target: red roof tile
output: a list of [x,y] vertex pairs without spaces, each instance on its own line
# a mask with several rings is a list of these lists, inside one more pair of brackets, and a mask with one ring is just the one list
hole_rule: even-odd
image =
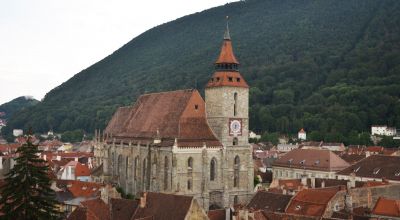
[[118,139],[131,141],[133,139],[152,140],[157,137],[161,138],[162,142],[166,142],[171,143],[176,137],[178,140],[178,146],[196,146],[201,147],[205,141],[207,146],[222,146],[213,133],[207,122],[205,112],[205,105],[204,101],[197,90],[180,90],[176,91],[148,94],[140,96],[134,106],[130,107],[123,107],[118,109],[110,121],[105,131],[108,136]]
[[208,218],[211,220],[226,220],[226,210],[222,209],[217,209],[215,210],[209,210],[207,214],[208,214]]
[[74,180],[57,180],[57,187],[62,188],[66,188],[66,190],[70,191],[74,197],[92,197],[97,196],[100,194],[100,190],[103,186],[104,185],[98,183],[92,182],[86,182]]
[[244,79],[239,72],[222,72],[218,71],[214,73],[212,77],[208,82],[206,86],[206,88],[215,87],[225,86],[240,87],[248,88],[249,87],[247,83]]
[[214,63],[218,64],[229,63],[235,64],[239,64],[233,52],[233,49],[231,40],[224,40],[222,46],[219,56],[216,62]]
[[400,217],[400,200],[395,200],[382,197],[380,197],[376,203],[374,209],[373,207],[372,213],[376,215],[387,216],[396,217]]
[[95,217],[95,219],[102,220],[110,220],[110,213],[108,205],[102,200],[100,199],[95,199],[91,200],[88,200],[81,202],[82,206],[86,208],[88,214],[89,211],[89,214]]
[[341,189],[338,187],[331,187],[333,188],[313,189],[304,189],[297,193],[291,201],[286,209],[286,213],[301,215],[312,216],[323,216],[324,213],[328,204],[332,198]]

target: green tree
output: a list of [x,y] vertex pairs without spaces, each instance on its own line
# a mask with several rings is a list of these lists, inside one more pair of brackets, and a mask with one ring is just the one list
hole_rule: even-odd
[[55,192],[50,188],[51,184],[48,174],[49,168],[45,161],[39,158],[37,154],[41,152],[37,148],[37,146],[32,144],[30,135],[28,135],[26,144],[25,144],[18,148],[17,152],[16,164],[6,176],[5,183],[0,189],[1,195],[0,204],[2,205],[1,212],[4,213],[3,219],[15,220],[58,219],[60,214],[57,210],[55,196]]

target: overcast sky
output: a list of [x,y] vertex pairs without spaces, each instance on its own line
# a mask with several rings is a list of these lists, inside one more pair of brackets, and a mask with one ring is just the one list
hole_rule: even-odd
[[4,103],[20,96],[29,95],[41,100],[47,92],[67,80],[75,74],[100,60],[143,32],[153,27],[186,15],[224,4],[232,1],[224,0],[176,0],[162,1],[149,0],[143,1],[131,0],[9,0],[0,0],[0,104]]

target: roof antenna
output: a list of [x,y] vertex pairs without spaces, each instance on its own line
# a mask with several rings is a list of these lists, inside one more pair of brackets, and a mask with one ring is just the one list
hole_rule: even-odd
[[229,29],[229,16],[226,16],[226,29],[224,35],[224,40],[231,40]]

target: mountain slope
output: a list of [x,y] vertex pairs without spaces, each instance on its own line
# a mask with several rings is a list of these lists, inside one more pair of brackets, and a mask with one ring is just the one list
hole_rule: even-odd
[[7,119],[6,120],[10,118],[16,113],[26,108],[28,108],[35,105],[39,103],[39,101],[31,97],[27,96],[21,96],[1,105],[0,106],[0,112],[4,112],[5,114],[6,115],[2,118],[5,119]]
[[333,0],[321,1],[301,0],[297,1],[283,0],[250,0],[229,4],[184,17],[157,27],[143,33],[106,58],[79,73],[63,84],[48,93],[42,103],[24,111],[11,119],[9,123],[12,127],[32,127],[38,131],[45,131],[52,127],[58,132],[82,128],[89,132],[96,128],[104,128],[112,114],[118,106],[132,104],[141,93],[196,87],[201,90],[213,72],[213,65],[220,48],[225,24],[224,19],[226,15],[230,15],[230,27],[235,53],[242,65],[241,72],[251,87],[251,95],[250,128],[259,131],[275,131],[293,133],[303,127],[309,131],[320,131],[324,134],[330,134],[333,140],[340,140],[351,132],[368,131],[370,124],[385,124],[400,127],[400,59],[399,50],[400,2],[396,0],[355,0],[341,1]]

